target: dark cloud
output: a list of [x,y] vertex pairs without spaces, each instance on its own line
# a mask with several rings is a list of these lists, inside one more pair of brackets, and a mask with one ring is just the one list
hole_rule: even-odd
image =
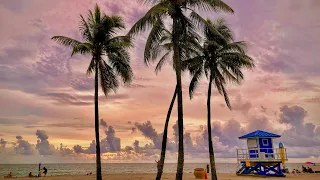
[[176,143],[177,142],[179,134],[178,130],[179,132],[178,127],[178,119],[172,127],[173,129],[173,134],[175,138]]
[[147,138],[151,140],[152,140],[153,143],[156,149],[161,149],[161,146],[162,138],[160,133],[159,135],[153,127],[150,121],[147,121],[147,122],[140,124],[142,123],[137,123],[137,122],[134,124],[137,129]]
[[280,123],[290,124],[291,125],[296,127],[302,125],[303,122],[305,117],[307,116],[307,111],[303,108],[299,106],[294,106],[290,107],[286,105],[285,105],[280,108],[280,112],[281,112],[279,116],[280,120],[279,118]]
[[93,139],[88,148],[88,149],[85,150],[85,153],[90,154],[95,154],[96,152],[96,143]]
[[33,145],[28,142],[29,141],[23,140],[21,136],[17,136],[16,139],[17,137],[17,142],[14,148],[14,150],[16,154],[27,155],[32,155],[36,154],[36,151],[34,145]]
[[78,145],[75,145],[73,148],[74,152],[77,153],[84,153],[84,148],[83,150],[82,146]]
[[320,136],[318,133],[319,125],[318,127],[312,123],[308,122],[304,122],[307,115],[307,111],[302,107],[296,105],[290,107],[286,105],[285,105],[280,108],[279,121],[280,123],[290,125],[290,128],[284,131],[282,135],[283,135],[283,142],[288,145],[294,147],[307,147],[320,146]]
[[139,141],[137,140],[135,140],[133,144],[134,150],[135,152],[140,153],[141,149],[139,146]]
[[107,123],[104,119],[100,119],[100,124],[103,128],[107,128],[108,127]]
[[61,156],[65,156],[73,154],[74,151],[72,149],[68,148],[61,143],[60,145],[59,152]]
[[38,138],[36,146],[36,149],[38,149],[40,155],[51,155],[53,154],[55,149],[54,150],[54,146],[50,144],[48,140],[49,136],[47,134],[44,130],[37,130],[36,133],[37,138]]
[[[222,123],[218,121],[214,121],[212,124],[212,131],[211,131],[213,138],[214,136],[219,137],[219,141],[224,145],[227,145],[232,147],[236,145],[240,145],[238,144],[242,142],[240,142],[237,137],[238,137],[244,134],[245,130],[242,128],[240,123],[234,119],[231,119],[226,122],[227,123],[222,124]],[[202,135],[205,137],[208,135]],[[203,132],[206,133],[207,130]]]
[[120,139],[121,138],[115,137],[115,131],[112,126],[109,126],[107,130],[105,130],[106,136],[107,134],[106,141],[108,143],[109,151],[111,152],[120,151],[121,146]]

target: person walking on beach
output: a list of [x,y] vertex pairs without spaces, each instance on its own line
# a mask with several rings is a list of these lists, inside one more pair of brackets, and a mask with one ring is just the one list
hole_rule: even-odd
[[44,172],[44,178],[46,176],[47,172],[47,168],[44,167],[43,170],[44,170],[43,174]]
[[206,167],[207,172],[208,174],[210,170],[209,165],[208,163]]

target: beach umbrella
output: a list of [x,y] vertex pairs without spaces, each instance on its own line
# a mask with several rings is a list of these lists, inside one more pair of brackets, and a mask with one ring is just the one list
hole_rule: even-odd
[[315,163],[313,162],[307,162],[304,164],[308,164],[315,165]]

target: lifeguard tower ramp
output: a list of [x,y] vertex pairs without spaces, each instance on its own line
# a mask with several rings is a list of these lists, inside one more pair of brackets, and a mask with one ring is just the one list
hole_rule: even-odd
[[287,161],[287,155],[285,147],[284,149],[282,143],[279,144],[279,148],[273,148],[273,138],[279,138],[282,136],[275,134],[259,130],[250,133],[239,137],[239,139],[245,139],[247,142],[247,149],[237,149],[237,156],[238,166],[236,174],[239,175],[247,175],[268,176],[272,176],[285,177],[282,171],[282,167],[284,166],[285,161]]

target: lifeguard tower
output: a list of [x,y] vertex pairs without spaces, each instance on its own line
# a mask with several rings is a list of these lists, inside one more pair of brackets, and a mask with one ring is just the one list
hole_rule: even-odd
[[268,176],[272,176],[285,177],[282,171],[281,163],[283,167],[286,160],[287,162],[287,155],[285,147],[284,149],[282,143],[279,143],[279,148],[274,148],[273,143],[273,138],[279,138],[282,136],[275,134],[259,130],[247,134],[238,138],[247,140],[247,145],[248,149],[237,149],[237,156],[238,166],[236,174],[239,175],[247,175]]

